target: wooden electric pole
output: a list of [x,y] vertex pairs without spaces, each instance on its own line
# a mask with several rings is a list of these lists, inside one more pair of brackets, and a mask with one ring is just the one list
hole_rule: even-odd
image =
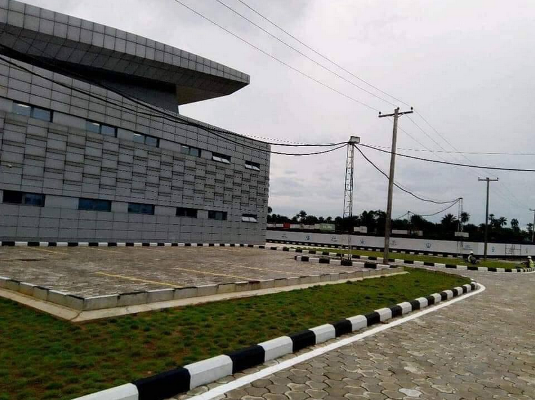
[[393,134],[391,150],[391,154],[390,169],[388,191],[387,209],[385,225],[385,237],[384,248],[383,263],[388,263],[389,255],[389,243],[391,231],[391,216],[392,212],[393,190],[394,180],[395,162],[397,139],[398,118],[403,115],[413,113],[413,107],[410,111],[400,112],[399,107],[395,109],[393,114],[383,114],[379,113],[379,118],[388,117],[393,117]]
[[484,260],[487,260],[488,235],[488,229],[489,207],[489,196],[490,182],[496,182],[499,180],[498,178],[494,179],[488,178],[488,177],[483,179],[478,177],[478,181],[483,181],[487,182],[486,201],[486,218],[485,223],[484,244]]

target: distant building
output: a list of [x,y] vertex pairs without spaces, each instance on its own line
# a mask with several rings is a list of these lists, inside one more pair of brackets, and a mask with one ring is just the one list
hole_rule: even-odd
[[130,33],[15,1],[0,1],[0,216],[0,241],[147,242],[220,242],[259,243],[265,240],[269,178],[269,145],[181,116],[177,109],[181,105],[231,94],[250,83],[248,75],[204,58]]

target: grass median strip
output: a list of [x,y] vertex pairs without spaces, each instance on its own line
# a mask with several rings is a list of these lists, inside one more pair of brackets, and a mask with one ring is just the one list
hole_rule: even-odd
[[469,283],[466,278],[410,268],[408,274],[334,285],[320,286],[307,289],[140,314],[75,325],[29,309],[7,300],[0,300],[0,400],[26,400],[57,399],[66,400],[128,382],[176,367],[241,348],[277,337],[356,315],[368,313],[376,309]]
[[[468,262],[465,259],[456,257],[441,257],[421,255],[415,255],[400,253],[396,253],[390,252],[390,259],[398,259],[448,264],[465,265],[469,266]],[[493,268],[501,268],[505,269],[522,268],[526,266],[520,262],[508,262],[497,260],[487,260],[485,261],[481,259],[475,266]],[[383,257],[383,253],[378,251],[358,250],[352,250],[352,254],[371,257]],[[303,248],[303,250],[315,250],[320,254],[324,251],[347,254],[347,250],[328,248]]]

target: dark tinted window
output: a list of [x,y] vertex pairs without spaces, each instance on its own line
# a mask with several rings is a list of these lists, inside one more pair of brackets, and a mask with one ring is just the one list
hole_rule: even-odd
[[217,211],[209,211],[208,216],[209,219],[222,220],[227,220],[227,212]]
[[3,194],[3,202],[5,203],[18,204],[22,204],[23,195],[25,195],[21,192],[11,191],[4,191]]
[[25,104],[15,103],[13,105],[13,112],[16,114],[28,116],[31,116],[31,106]]
[[230,164],[231,157],[218,153],[214,153],[213,151],[212,156],[212,160],[227,164]]
[[154,205],[147,204],[129,203],[128,208],[128,212],[130,213],[141,214],[154,215],[154,211],[155,207]]
[[260,164],[258,163],[253,162],[249,161],[246,161],[245,164],[245,168],[248,169],[259,171],[260,169]]
[[197,218],[197,209],[187,208],[182,207],[178,207],[176,212],[176,216],[183,217]]
[[45,201],[45,195],[39,194],[29,193],[25,193],[23,197],[23,204],[27,205],[31,205],[35,206],[44,207]]
[[86,130],[92,132],[96,133],[100,133],[100,124],[95,122],[87,121],[86,122]]
[[80,210],[97,211],[107,211],[107,212],[111,211],[111,201],[107,200],[87,199],[80,198],[79,200],[79,204],[78,209]]
[[242,217],[242,222],[247,222],[256,223],[258,222],[257,215],[253,214],[243,214]]
[[201,152],[200,149],[192,147],[190,147],[190,152],[189,154],[196,157],[200,157]]
[[18,191],[4,191],[3,196],[3,202],[6,203],[16,204],[29,205],[43,207],[45,203],[45,195],[41,194],[20,192]]
[[133,138],[134,142],[140,143],[144,143],[145,142],[145,138],[144,135],[140,134],[134,133],[134,137]]
[[157,138],[150,136],[145,136],[145,144],[150,145],[148,146],[158,147],[158,142],[159,142],[158,138]]
[[113,136],[115,137],[116,135],[116,128],[111,126],[105,125],[102,124],[100,127],[100,133],[104,135]]
[[38,119],[46,121],[51,121],[51,117],[52,115],[51,111],[37,107],[32,107],[32,117]]
[[22,103],[13,103],[13,113],[21,115],[30,116],[37,119],[48,121],[52,121],[52,111],[38,107],[33,106]]

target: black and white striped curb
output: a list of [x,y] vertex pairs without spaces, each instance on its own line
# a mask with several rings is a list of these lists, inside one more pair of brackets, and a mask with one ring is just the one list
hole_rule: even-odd
[[9,247],[240,247],[257,248],[266,249],[265,245],[242,244],[234,243],[192,243],[170,242],[70,242],[72,241],[65,242],[27,241],[0,241],[0,246]]
[[[347,245],[337,244],[313,243],[309,242],[289,241],[283,241],[270,239],[265,242],[275,243],[297,245],[309,246],[314,247],[320,247],[348,249]],[[458,255],[454,253],[441,252],[425,251],[419,251],[407,249],[390,249],[389,251],[392,253],[406,254],[417,255],[429,255],[441,257],[454,257]],[[362,246],[358,246],[354,245],[351,249],[357,250],[374,251],[383,252],[385,248],[378,247]]]
[[[514,268],[508,269],[502,268],[475,266],[471,266],[450,264],[398,259],[389,259],[388,262],[399,264],[405,264],[419,266],[425,266],[441,268],[454,269],[485,272],[520,273],[531,272],[535,271],[535,268]],[[357,262],[345,259],[338,260],[326,257],[295,256],[296,261],[311,262],[313,263],[328,264],[350,266],[361,266],[362,262]],[[383,262],[384,259],[381,257],[356,255],[352,255],[352,258],[374,261]],[[341,257],[346,255],[340,253],[326,252],[318,252],[313,250],[308,252],[308,254],[318,254],[331,257]],[[387,268],[390,266],[386,264],[363,263],[365,268],[374,268],[371,264],[376,265],[379,267]]]
[[295,256],[295,260],[298,261],[314,263],[347,266],[352,266],[364,268],[381,269],[395,268],[398,266],[394,265],[382,264],[370,262],[355,261],[346,259],[333,259],[325,257],[320,258],[316,257],[302,256]]
[[414,300],[379,309],[365,315],[360,315],[341,320],[331,324],[326,324],[290,335],[277,338],[244,349],[191,364],[123,385],[76,399],[79,400],[163,400],[244,370],[262,364],[266,362],[337,337],[357,331],[388,320],[462,295],[477,290],[480,286],[475,282],[468,284],[425,297],[421,297]]
[[[232,243],[190,243],[168,242],[65,242],[1,241],[0,246],[9,247],[117,247],[237,247],[246,248],[265,249],[269,250],[336,257],[345,256],[341,253],[284,247],[260,245]],[[502,268],[470,266],[428,262],[397,259],[388,259],[391,262],[435,267],[450,268],[465,270],[492,272],[508,272],[512,273],[527,272],[534,272],[535,268],[516,268],[506,269]],[[358,255],[352,255],[352,258],[374,261],[383,262],[383,258],[381,257]],[[319,263],[348,266],[353,264],[337,264],[336,260],[326,261],[320,259]],[[433,253],[410,252],[406,251],[407,254],[421,254],[428,255]],[[309,260],[301,259],[301,261],[307,261],[316,262],[313,258]],[[370,248],[363,248],[361,249],[374,250]],[[386,268],[389,265],[382,265]],[[374,268],[370,266],[366,268]]]

